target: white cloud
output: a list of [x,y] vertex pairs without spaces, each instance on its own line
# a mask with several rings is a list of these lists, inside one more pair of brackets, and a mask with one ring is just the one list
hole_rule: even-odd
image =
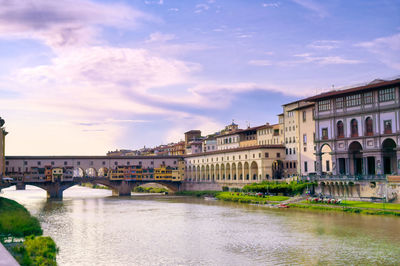
[[209,8],[209,5],[203,4],[197,4],[195,7],[196,11],[195,9],[195,13],[201,13],[201,12],[209,10],[210,6]]
[[281,5],[280,4],[279,2],[275,2],[273,3],[263,3],[262,6],[264,7],[268,7],[277,8]]
[[377,55],[377,59],[391,68],[398,70],[400,70],[400,33],[389,36],[378,38],[368,42],[362,42],[355,45],[357,47],[361,47],[376,55]]
[[339,47],[340,41],[334,40],[318,40],[320,41],[315,41],[308,45],[307,46],[307,47],[318,50],[331,50]]
[[177,8],[169,8],[168,11],[172,11],[177,12],[180,10]]
[[150,34],[150,38],[146,41],[149,42],[166,42],[175,39],[175,35],[171,34],[164,34],[159,32],[155,32],[155,33]]
[[87,0],[61,0],[57,1],[47,0],[40,1],[30,0],[24,1],[1,1],[0,10],[0,38],[32,38],[41,40],[51,47],[57,47],[69,45],[87,44],[96,41],[96,37],[99,33],[98,25],[104,25],[121,28],[131,28],[136,26],[140,20],[156,20],[154,17],[124,5],[118,4],[105,4],[97,3]]
[[312,0],[291,0],[304,8],[305,8],[317,14],[319,17],[324,18],[328,16],[329,15],[325,8],[318,4],[322,2],[318,2],[318,3]]
[[270,66],[274,64],[269,60],[250,60],[248,63],[248,64],[258,66]]

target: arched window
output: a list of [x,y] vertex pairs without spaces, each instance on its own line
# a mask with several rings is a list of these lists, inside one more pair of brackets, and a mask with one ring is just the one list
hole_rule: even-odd
[[289,148],[289,154],[292,154],[292,150],[293,149]]
[[373,119],[372,121],[371,117],[367,117],[365,121],[366,135],[368,136],[372,136],[373,134]]
[[344,138],[344,125],[342,121],[338,121],[337,124],[337,137],[340,138]]
[[356,119],[352,119],[350,125],[351,123],[351,137],[358,137],[358,123]]

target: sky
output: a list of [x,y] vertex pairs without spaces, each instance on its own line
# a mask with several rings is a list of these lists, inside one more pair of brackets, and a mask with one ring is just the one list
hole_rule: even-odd
[[205,135],[218,131],[233,120],[242,128],[277,122],[277,114],[281,113],[283,104],[322,92],[371,81],[377,78],[390,78],[400,75],[400,0],[283,0],[277,1],[271,0],[124,0],[120,1],[104,0],[0,0],[0,115],[6,122],[6,155],[103,155],[108,151],[119,149],[135,149],[180,141],[185,131],[198,128]]

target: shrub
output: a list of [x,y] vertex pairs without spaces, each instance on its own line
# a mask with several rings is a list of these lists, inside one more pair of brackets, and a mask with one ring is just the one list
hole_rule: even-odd
[[223,186],[222,189],[222,191],[229,191],[229,187],[227,186]]

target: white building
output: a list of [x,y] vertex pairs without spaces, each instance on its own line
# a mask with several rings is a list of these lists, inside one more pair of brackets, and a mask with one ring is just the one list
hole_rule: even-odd
[[400,79],[388,81],[377,80],[367,85],[338,91],[334,91],[311,97],[305,100],[315,101],[316,105],[316,138],[317,168],[319,175],[323,170],[323,156],[332,155],[332,167],[331,171],[333,175],[340,175],[376,178],[384,174],[400,174],[400,100],[399,93]]

